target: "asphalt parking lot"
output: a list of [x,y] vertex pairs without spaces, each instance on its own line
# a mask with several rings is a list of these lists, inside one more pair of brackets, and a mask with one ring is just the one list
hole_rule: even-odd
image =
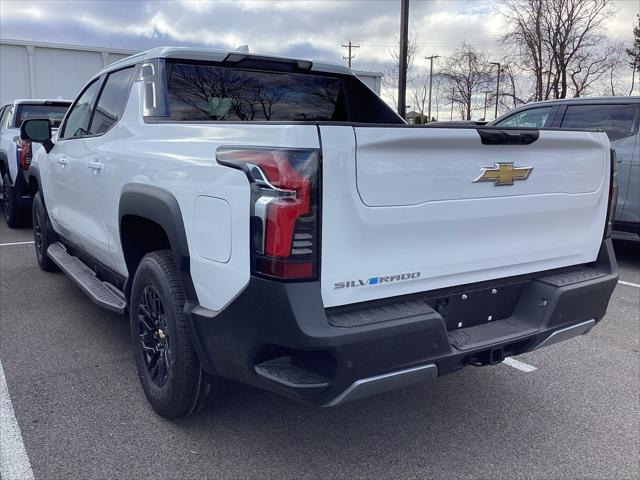
[[[142,478],[640,478],[640,249],[634,244],[616,244],[622,282],[615,291],[605,320],[589,335],[518,357],[520,364],[468,369],[432,382],[329,409],[311,408],[250,387],[227,382],[214,410],[173,423],[154,415],[138,383],[124,317],[99,309],[63,275],[39,271],[31,243],[31,229],[8,230],[3,220],[0,225],[0,357],[12,406],[34,476],[38,479]],[[5,476],[13,467],[6,462],[21,461],[5,450],[2,454]]]

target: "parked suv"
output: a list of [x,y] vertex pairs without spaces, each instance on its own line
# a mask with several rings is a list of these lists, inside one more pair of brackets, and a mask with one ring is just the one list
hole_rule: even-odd
[[531,103],[511,111],[489,124],[494,126],[575,129],[601,129],[607,134],[616,153],[617,163],[618,194],[613,237],[636,240],[640,240],[640,97],[593,97],[558,100]]
[[[53,100],[27,99],[29,100],[16,100],[0,108],[0,175],[2,182],[1,188],[5,220],[10,228],[22,225],[25,221],[31,217],[31,204],[32,198],[27,188],[28,170],[32,155],[32,147],[28,141],[21,141],[19,137],[19,128],[23,120],[38,118],[48,118],[54,130],[58,127],[71,102],[67,101]],[[35,149],[42,148],[38,145],[34,145]]]
[[95,75],[77,98],[54,136],[46,119],[23,122],[21,137],[44,144],[28,170],[34,199],[33,220],[36,259],[43,270],[63,269],[97,304],[128,315],[139,378],[148,400],[159,414],[173,419],[203,409],[215,396],[219,376],[240,381],[316,405],[331,406],[450,373],[469,365],[486,365],[584,333],[602,319],[618,277],[609,235],[615,190],[615,167],[607,136],[603,133],[478,127],[457,128],[409,126],[346,68],[319,62],[199,49],[159,48],[124,59]]

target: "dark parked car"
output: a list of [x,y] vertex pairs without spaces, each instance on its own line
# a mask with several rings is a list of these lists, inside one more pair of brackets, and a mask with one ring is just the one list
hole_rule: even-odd
[[640,96],[633,97],[597,97],[556,100],[531,103],[508,112],[489,124],[493,126],[574,129],[598,129],[606,132],[616,153],[618,173],[617,177],[618,191],[617,206],[615,216],[614,237],[640,240],[640,137],[639,133],[640,115]]

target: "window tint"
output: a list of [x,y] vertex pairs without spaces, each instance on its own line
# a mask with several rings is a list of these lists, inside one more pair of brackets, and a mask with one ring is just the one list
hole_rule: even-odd
[[115,123],[120,119],[124,110],[130,87],[131,80],[134,70],[133,66],[110,74],[107,79],[99,98],[89,130],[89,134],[101,134],[105,132]]
[[511,116],[500,122],[496,125],[506,127],[541,128],[543,128],[554,107],[552,106],[544,107],[534,108],[520,112]]
[[49,119],[53,128],[58,128],[63,119],[65,114],[69,107],[69,104],[45,105],[39,105],[21,104],[19,108],[15,125],[17,126],[21,125],[24,120],[33,119]]
[[61,134],[61,138],[81,137],[88,134],[88,127],[91,111],[101,83],[99,78],[86,88],[70,111],[65,123]]
[[635,118],[636,108],[632,105],[611,105],[593,104],[591,105],[572,105],[568,106],[562,122],[562,128],[601,129],[605,131],[611,140],[622,138],[633,134],[635,130]]
[[347,121],[347,113],[344,95],[343,83],[341,79],[306,74],[254,71],[228,68],[211,65],[198,65],[175,63],[167,63],[168,94],[172,119],[183,121],[225,120],[230,121]]

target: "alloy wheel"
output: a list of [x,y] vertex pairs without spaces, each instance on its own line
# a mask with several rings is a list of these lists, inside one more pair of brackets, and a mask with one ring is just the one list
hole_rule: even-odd
[[157,290],[154,285],[145,285],[138,303],[138,334],[144,361],[147,371],[153,383],[160,387],[166,383],[172,361],[172,348],[166,318],[166,314],[163,303]]

